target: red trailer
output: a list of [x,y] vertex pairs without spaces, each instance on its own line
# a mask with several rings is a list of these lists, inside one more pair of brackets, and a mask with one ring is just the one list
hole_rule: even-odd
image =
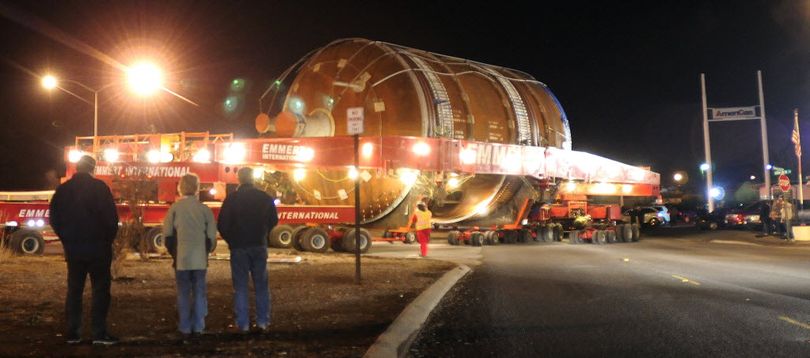
[[[358,138],[363,151],[356,153],[352,137],[271,138],[236,140],[230,135],[213,135],[206,133],[173,133],[154,135],[103,136],[94,144],[93,137],[79,137],[74,145],[66,148],[67,178],[75,172],[75,163],[82,154],[93,153],[99,159],[94,175],[108,184],[118,199],[132,198],[133,185],[139,185],[137,206],[119,204],[119,214],[125,223],[132,215],[132,208],[136,208],[144,225],[148,227],[146,234],[153,248],[162,248],[161,223],[168,208],[175,199],[178,180],[187,173],[196,173],[201,179],[201,198],[216,212],[227,191],[236,187],[236,171],[243,166],[253,167],[261,185],[271,192],[276,179],[297,181],[300,171],[322,168],[348,168],[363,185],[363,172],[373,171],[379,176],[411,180],[414,175],[430,175],[433,186],[445,185],[457,175],[497,174],[525,178],[539,194],[538,200],[523,200],[511,223],[463,228],[451,225],[436,225],[457,230],[450,233],[450,243],[467,242],[477,246],[486,243],[525,241],[529,239],[561,239],[565,222],[587,213],[596,221],[609,224],[611,232],[619,213],[614,206],[589,205],[586,200],[567,200],[576,197],[585,198],[589,195],[655,196],[658,192],[658,174],[586,153],[550,148],[434,138],[391,136]],[[269,234],[269,245],[276,247],[294,247],[300,250],[324,252],[328,249],[354,251],[354,201],[346,192],[331,201],[347,204],[304,205],[298,202],[278,202],[280,224]],[[48,227],[48,192],[38,196],[19,193],[0,202],[0,213],[7,242],[20,253],[40,253],[46,239],[53,236]],[[378,227],[373,223],[364,225],[380,234],[382,240],[412,241],[407,227]],[[371,245],[372,234],[361,228],[361,252],[366,252]],[[544,198],[565,199],[556,203],[541,205]],[[573,240],[590,237],[586,233],[574,235]],[[355,155],[359,155],[359,168],[353,167]]]

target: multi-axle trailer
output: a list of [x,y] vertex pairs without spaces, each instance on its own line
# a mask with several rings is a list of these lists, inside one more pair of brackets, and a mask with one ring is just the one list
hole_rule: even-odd
[[[122,223],[129,222],[136,210],[139,221],[147,228],[145,235],[153,249],[162,249],[161,223],[166,212],[175,198],[178,179],[187,173],[199,174],[202,185],[201,197],[217,214],[222,198],[237,185],[236,171],[245,165],[253,168],[259,186],[283,198],[284,183],[293,184],[322,169],[345,170],[347,178],[331,178],[336,181],[344,179],[359,180],[361,187],[368,184],[370,176],[400,181],[410,187],[429,186],[433,189],[456,185],[458,179],[491,174],[521,178],[532,185],[534,199],[523,199],[509,223],[489,225],[436,224],[437,229],[449,229],[448,240],[451,244],[465,242],[475,245],[518,242],[530,240],[560,240],[564,231],[572,232],[571,241],[609,242],[637,238],[637,228],[622,226],[618,205],[588,205],[588,196],[636,196],[653,197],[658,194],[658,175],[645,169],[623,164],[587,153],[550,148],[434,138],[404,137],[359,137],[359,150],[355,150],[352,137],[271,138],[235,140],[229,135],[210,135],[206,133],[174,133],[155,135],[103,136],[93,143],[91,137],[77,138],[75,145],[66,148],[67,178],[75,172],[75,163],[82,154],[97,152],[99,160],[94,174],[113,189]],[[336,186],[337,197],[330,204],[312,205],[277,200],[280,223],[268,236],[269,246],[319,252],[333,250],[354,251],[354,203],[350,190]],[[7,193],[0,203],[0,210],[7,244],[20,253],[41,253],[47,238],[54,238],[48,226],[48,192],[32,193]],[[368,250],[373,239],[412,242],[414,237],[406,226],[385,227],[366,222],[361,230],[361,253]],[[573,219],[588,214],[598,225],[576,230]],[[141,185],[141,198],[128,197],[133,185]],[[490,214],[482,209],[478,217],[485,218]],[[325,197],[330,194],[317,192],[310,195]],[[360,167],[353,166],[357,154]]]

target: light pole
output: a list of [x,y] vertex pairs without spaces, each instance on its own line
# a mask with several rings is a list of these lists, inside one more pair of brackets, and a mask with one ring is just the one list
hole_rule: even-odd
[[[47,75],[43,77],[41,82],[43,87],[49,90],[56,88],[58,88],[71,95],[89,104],[93,105],[94,109],[93,143],[93,153],[96,154],[98,143],[98,93],[116,84],[114,83],[108,84],[96,89],[77,81],[73,80],[60,80],[52,75]],[[74,84],[92,93],[93,93],[93,103],[91,103],[82,97],[58,86],[60,82],[64,82]]]
[[[98,146],[98,93],[119,83],[116,82],[110,83],[98,88],[95,88],[74,80],[61,80],[49,74],[42,77],[41,82],[42,86],[48,90],[57,88],[93,106],[94,110],[93,143],[93,154],[97,154]],[[132,91],[142,96],[147,96],[151,95],[162,88],[162,73],[157,67],[149,63],[143,62],[130,67],[127,71],[127,77]],[[60,81],[73,84],[93,93],[93,102],[91,103],[84,98],[66,89],[59,86]]]

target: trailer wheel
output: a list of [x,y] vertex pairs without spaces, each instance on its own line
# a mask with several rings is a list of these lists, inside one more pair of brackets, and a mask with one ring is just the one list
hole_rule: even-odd
[[294,249],[301,252],[306,251],[302,243],[302,234],[310,227],[303,225],[294,228],[292,232],[292,245]]
[[283,225],[278,225],[271,230],[268,236],[268,246],[276,248],[288,248],[292,245],[292,241],[293,235],[292,236],[293,229],[291,226],[282,224]]
[[301,240],[300,240],[303,247],[306,251],[321,253],[327,252],[329,248],[330,244],[329,236],[327,232],[321,228],[317,227],[312,227],[302,233]]
[[163,254],[168,252],[168,248],[166,247],[165,238],[163,235],[163,230],[161,226],[148,228],[143,234],[143,239],[147,246],[148,252],[153,253]]
[[497,231],[491,230],[484,233],[485,239],[486,244],[491,245],[497,245],[499,243],[499,239]]
[[531,239],[531,234],[529,230],[525,229],[522,229],[518,231],[518,241],[521,243],[526,243],[530,241]]
[[518,234],[515,230],[505,230],[504,233],[504,243],[510,244],[514,244],[517,240]]
[[622,237],[623,235],[623,241],[627,243],[632,242],[634,234],[633,229],[633,225],[631,224],[623,224],[622,226],[621,224],[621,229],[623,232]]
[[639,224],[632,224],[632,237],[631,241],[636,242],[640,240],[640,228]]
[[45,247],[45,241],[40,232],[23,229],[12,233],[9,242],[10,247],[15,254],[22,255],[42,255]]
[[558,242],[562,240],[563,233],[563,229],[562,224],[555,224],[552,228],[552,235],[553,241],[557,241]]
[[484,234],[480,232],[472,232],[470,238],[470,245],[475,246],[482,246],[484,243]]
[[606,235],[607,243],[611,243],[610,244],[618,242],[617,241],[617,232],[613,230],[606,230]]
[[403,243],[408,244],[413,244],[415,241],[416,243],[416,234],[412,231],[407,231],[403,236]]
[[461,233],[458,231],[449,231],[447,238],[449,244],[452,245],[459,245],[459,238]]
[[580,230],[571,230],[569,233],[569,244],[577,244],[581,243],[581,239],[579,238],[580,232]]
[[614,227],[615,230],[616,242],[624,242],[624,234],[623,225],[621,224],[616,224]]
[[[341,245],[347,252],[354,253],[356,250],[355,229],[351,228],[353,229],[348,230],[344,236],[343,236]],[[363,253],[367,252],[371,246],[371,236],[369,232],[361,227],[360,232],[360,252]]]

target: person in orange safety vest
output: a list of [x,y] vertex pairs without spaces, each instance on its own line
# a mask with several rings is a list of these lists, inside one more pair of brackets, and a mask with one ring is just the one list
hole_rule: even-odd
[[415,225],[417,239],[420,244],[421,256],[426,258],[427,254],[427,246],[430,239],[432,214],[423,202],[419,202],[417,205],[417,210],[415,211],[411,221],[411,226]]

